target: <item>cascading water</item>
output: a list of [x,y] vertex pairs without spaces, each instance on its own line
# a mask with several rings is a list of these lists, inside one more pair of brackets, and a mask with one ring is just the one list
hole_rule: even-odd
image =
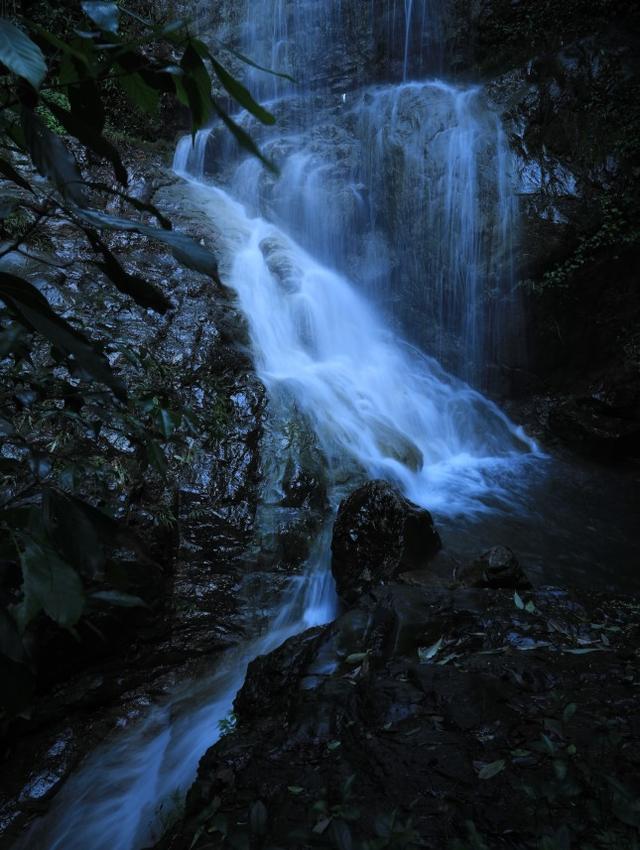
[[[277,222],[322,262],[347,274],[388,315],[409,326],[410,335],[456,374],[481,387],[486,381],[486,364],[501,363],[508,351],[517,352],[519,312],[514,286],[513,254],[516,225],[516,205],[512,187],[512,158],[498,117],[485,106],[480,88],[462,89],[438,81],[375,87],[322,115],[319,126],[266,140],[264,147],[282,166],[277,181],[261,174],[261,165],[246,158],[231,177],[231,192],[254,212]],[[206,169],[206,138],[204,134],[186,165],[190,174],[202,176]]]
[[[394,481],[412,499],[444,516],[482,512],[508,494],[509,477],[533,456],[535,446],[492,403],[386,327],[396,282],[406,279],[424,323],[443,328],[460,349],[459,372],[481,359],[481,335],[489,318],[482,305],[482,288],[500,272],[491,265],[512,237],[508,154],[497,118],[483,106],[480,93],[435,82],[381,86],[357,95],[342,93],[327,106],[331,82],[321,69],[302,76],[301,90],[325,92],[320,113],[291,83],[274,78],[258,87],[262,95],[281,99],[273,106],[292,131],[263,139],[263,147],[281,163],[281,177],[274,181],[262,174],[256,160],[244,159],[227,165],[228,192],[205,181],[210,132],[180,141],[174,169],[188,177],[186,203],[205,212],[220,237],[229,270],[226,281],[235,290],[249,324],[256,367],[282,417],[293,404],[312,427],[325,458],[334,508],[343,489],[370,475]],[[89,757],[60,793],[47,817],[35,825],[17,846],[23,850],[136,850],[151,843],[161,831],[163,805],[192,781],[199,758],[217,738],[217,723],[228,713],[251,658],[271,650],[289,636],[333,617],[337,606],[328,567],[328,527],[319,537],[304,576],[295,578],[266,634],[220,657],[210,678],[189,685],[131,729],[120,733]],[[306,49],[316,56],[329,20],[338,19],[349,3],[272,0],[249,5],[243,45],[257,61],[289,71]],[[413,0],[385,0],[384,26],[402,30],[402,78],[425,63],[413,61],[414,26],[421,52],[428,40],[430,3]],[[425,237],[430,244],[418,252],[411,243]]]

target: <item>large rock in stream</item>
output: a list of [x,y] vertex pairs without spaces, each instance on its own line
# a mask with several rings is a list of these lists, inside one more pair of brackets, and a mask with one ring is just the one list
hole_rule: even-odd
[[332,570],[339,596],[347,603],[354,603],[369,589],[404,572],[424,567],[440,549],[442,544],[430,513],[406,499],[396,488],[381,479],[366,483],[341,502],[334,528],[332,543]]

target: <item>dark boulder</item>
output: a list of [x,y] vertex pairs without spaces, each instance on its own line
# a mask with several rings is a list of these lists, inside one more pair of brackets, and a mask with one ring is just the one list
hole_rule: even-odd
[[341,502],[335,524],[332,541],[332,570],[339,596],[348,603],[353,603],[372,586],[391,579],[401,572],[423,568],[442,546],[430,513],[404,498],[393,486],[384,481],[376,480],[363,485]]
[[617,410],[593,398],[568,399],[551,410],[548,421],[550,430],[571,447],[583,454],[604,459],[640,456],[640,421],[623,418],[617,414]]
[[498,545],[485,552],[472,563],[456,569],[456,580],[462,586],[467,587],[480,588],[525,590],[531,588],[531,583],[522,569],[513,551],[506,546]]

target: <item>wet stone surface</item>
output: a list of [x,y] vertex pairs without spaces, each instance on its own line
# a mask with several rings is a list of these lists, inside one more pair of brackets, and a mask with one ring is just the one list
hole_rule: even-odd
[[[246,327],[231,290],[180,266],[169,253],[133,234],[115,234],[109,243],[130,272],[142,274],[170,297],[174,308],[163,316],[139,309],[108,288],[82,263],[89,255],[76,234],[68,233],[62,241],[69,282],[63,302],[47,267],[35,266],[42,288],[59,310],[69,306],[93,328],[97,340],[106,335],[117,342],[111,362],[135,389],[150,376],[131,366],[120,349],[152,353],[153,380],[160,380],[179,403],[196,411],[206,426],[190,438],[187,458],[170,457],[166,482],[147,477],[122,494],[123,511],[138,535],[145,541],[158,566],[133,563],[126,565],[149,608],[109,611],[97,622],[104,638],[81,626],[81,642],[52,627],[43,642],[39,695],[31,717],[18,722],[2,750],[0,809],[0,845],[10,847],[28,819],[45,811],[58,789],[81,760],[112,733],[141,719],[181,683],[208,671],[217,654],[254,633],[256,599],[274,597],[282,587],[282,577],[271,571],[284,566],[267,557],[258,566],[256,556],[262,519],[259,510],[265,473],[261,450],[268,411],[265,390],[253,369]],[[132,152],[132,192],[160,206],[179,229],[216,251],[220,245],[211,224],[198,210],[189,208],[181,182],[155,157]],[[281,532],[284,540],[292,525],[307,529],[309,511],[324,511],[324,499],[313,497],[304,458],[292,468],[290,494],[296,494]],[[116,463],[132,449],[106,428],[101,437],[112,461]],[[225,257],[220,257],[221,276],[226,272]],[[274,548],[283,548],[277,533]],[[100,318],[94,321],[97,304]]]
[[[414,831],[415,842],[404,846],[450,847],[456,837],[465,842],[474,829],[491,848],[537,848],[542,837],[566,829],[579,841],[599,830],[608,830],[615,847],[632,846],[639,766],[638,662],[640,642],[635,601],[593,595],[575,598],[564,591],[548,587],[524,596],[521,609],[510,590],[428,588],[395,584],[375,590],[333,624],[294,638],[270,656],[255,661],[235,704],[239,725],[204,756],[197,781],[189,795],[185,820],[158,846],[165,850],[224,847],[225,835],[236,846],[335,847],[335,834],[348,834],[353,846],[375,837],[395,811],[397,827]],[[263,814],[260,836],[251,831],[250,811]]]

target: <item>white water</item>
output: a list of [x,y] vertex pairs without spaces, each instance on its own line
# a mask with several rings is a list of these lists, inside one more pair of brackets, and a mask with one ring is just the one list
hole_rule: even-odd
[[[250,217],[242,206],[221,189],[194,180],[190,184],[191,201],[207,214],[218,232],[224,236],[233,261],[226,282],[237,291],[241,308],[249,322],[257,371],[272,395],[287,390],[312,424],[331,469],[351,463],[371,477],[383,477],[398,484],[411,499],[448,516],[485,510],[484,498],[500,499],[502,473],[525,460],[535,446],[496,406],[466,384],[446,374],[435,361],[402,342],[386,328],[382,319],[341,274],[323,266],[276,226],[259,217]],[[188,160],[188,147],[183,143],[178,149],[174,165],[178,171]]]
[[[360,146],[347,167],[333,168],[324,144],[306,149],[308,131],[289,136],[290,156],[282,160],[282,177],[271,186],[269,203],[265,203],[263,178],[254,160],[240,160],[230,180],[231,193],[204,181],[208,131],[198,134],[194,149],[187,138],[178,145],[174,167],[187,178],[188,203],[205,212],[222,241],[229,266],[226,282],[234,288],[249,324],[256,366],[274,404],[295,404],[312,426],[335,481],[357,482],[364,477],[383,477],[399,485],[409,498],[443,516],[484,512],[512,500],[511,482],[535,454],[535,445],[491,402],[391,331],[384,314],[348,280],[349,241],[359,235],[367,246],[359,255],[360,289],[376,295],[374,281],[382,288],[394,261],[429,294],[423,321],[446,324],[468,359],[478,361],[479,333],[487,319],[479,296],[487,276],[481,264],[510,238],[510,197],[506,148],[497,118],[483,108],[477,92],[432,82],[375,88],[345,107],[346,119]],[[139,850],[159,837],[176,791],[182,794],[193,780],[200,757],[218,737],[218,722],[228,714],[251,659],[274,648],[289,636],[333,618],[337,605],[328,566],[328,537],[320,536],[304,577],[293,578],[267,633],[219,658],[211,675],[182,689],[131,728],[120,731],[88,758],[59,794],[50,812],[15,847],[23,850]],[[327,4],[299,2],[294,23],[287,18],[285,0],[268,0],[272,14],[257,15],[247,27],[247,44],[272,44],[270,57],[254,51],[255,59],[288,70],[292,31],[314,34],[326,19]],[[430,267],[422,268],[410,252],[412,233],[380,234],[385,196],[393,173],[385,171],[390,154],[404,159],[396,213],[401,224],[422,215],[442,249]],[[427,26],[427,3],[392,0],[393,26],[401,17],[404,35],[403,77],[410,73],[411,26],[419,12],[423,29]],[[487,179],[493,188],[482,206],[485,185],[477,177],[479,161],[487,153],[494,166]],[[488,203],[493,244],[478,244]],[[270,80],[269,96],[281,96],[291,84]],[[274,137],[271,149],[282,147],[283,137]],[[332,191],[342,180],[342,194]],[[409,250],[401,250],[403,234]]]
[[[262,147],[281,166],[278,179],[266,177],[258,160],[244,157],[229,176],[229,192],[255,213],[277,224],[325,265],[339,270],[399,325],[406,326],[415,340],[454,373],[479,387],[487,383],[486,368],[519,359],[521,318],[513,268],[514,245],[517,232],[516,200],[513,190],[513,159],[498,116],[487,107],[480,87],[461,88],[438,80],[372,87],[344,101],[329,96],[328,105],[318,110],[296,107],[296,120],[301,120],[303,128],[268,134]],[[200,179],[208,173],[207,131],[191,151],[186,140],[178,158],[183,170]],[[275,103],[276,113],[289,117],[290,99]]]
[[231,712],[234,699],[244,680],[248,664],[257,656],[269,653],[294,634],[333,620],[336,610],[335,592],[326,560],[326,547],[319,542],[304,580],[292,576],[286,604],[274,614],[266,634],[220,656],[211,674],[200,681],[188,683],[163,704],[152,707],[144,718],[128,729],[117,732],[83,762],[81,767],[64,786],[47,816],[36,823],[15,846],[13,850],[137,850],[156,842],[194,779],[200,758],[220,736],[219,725]]

